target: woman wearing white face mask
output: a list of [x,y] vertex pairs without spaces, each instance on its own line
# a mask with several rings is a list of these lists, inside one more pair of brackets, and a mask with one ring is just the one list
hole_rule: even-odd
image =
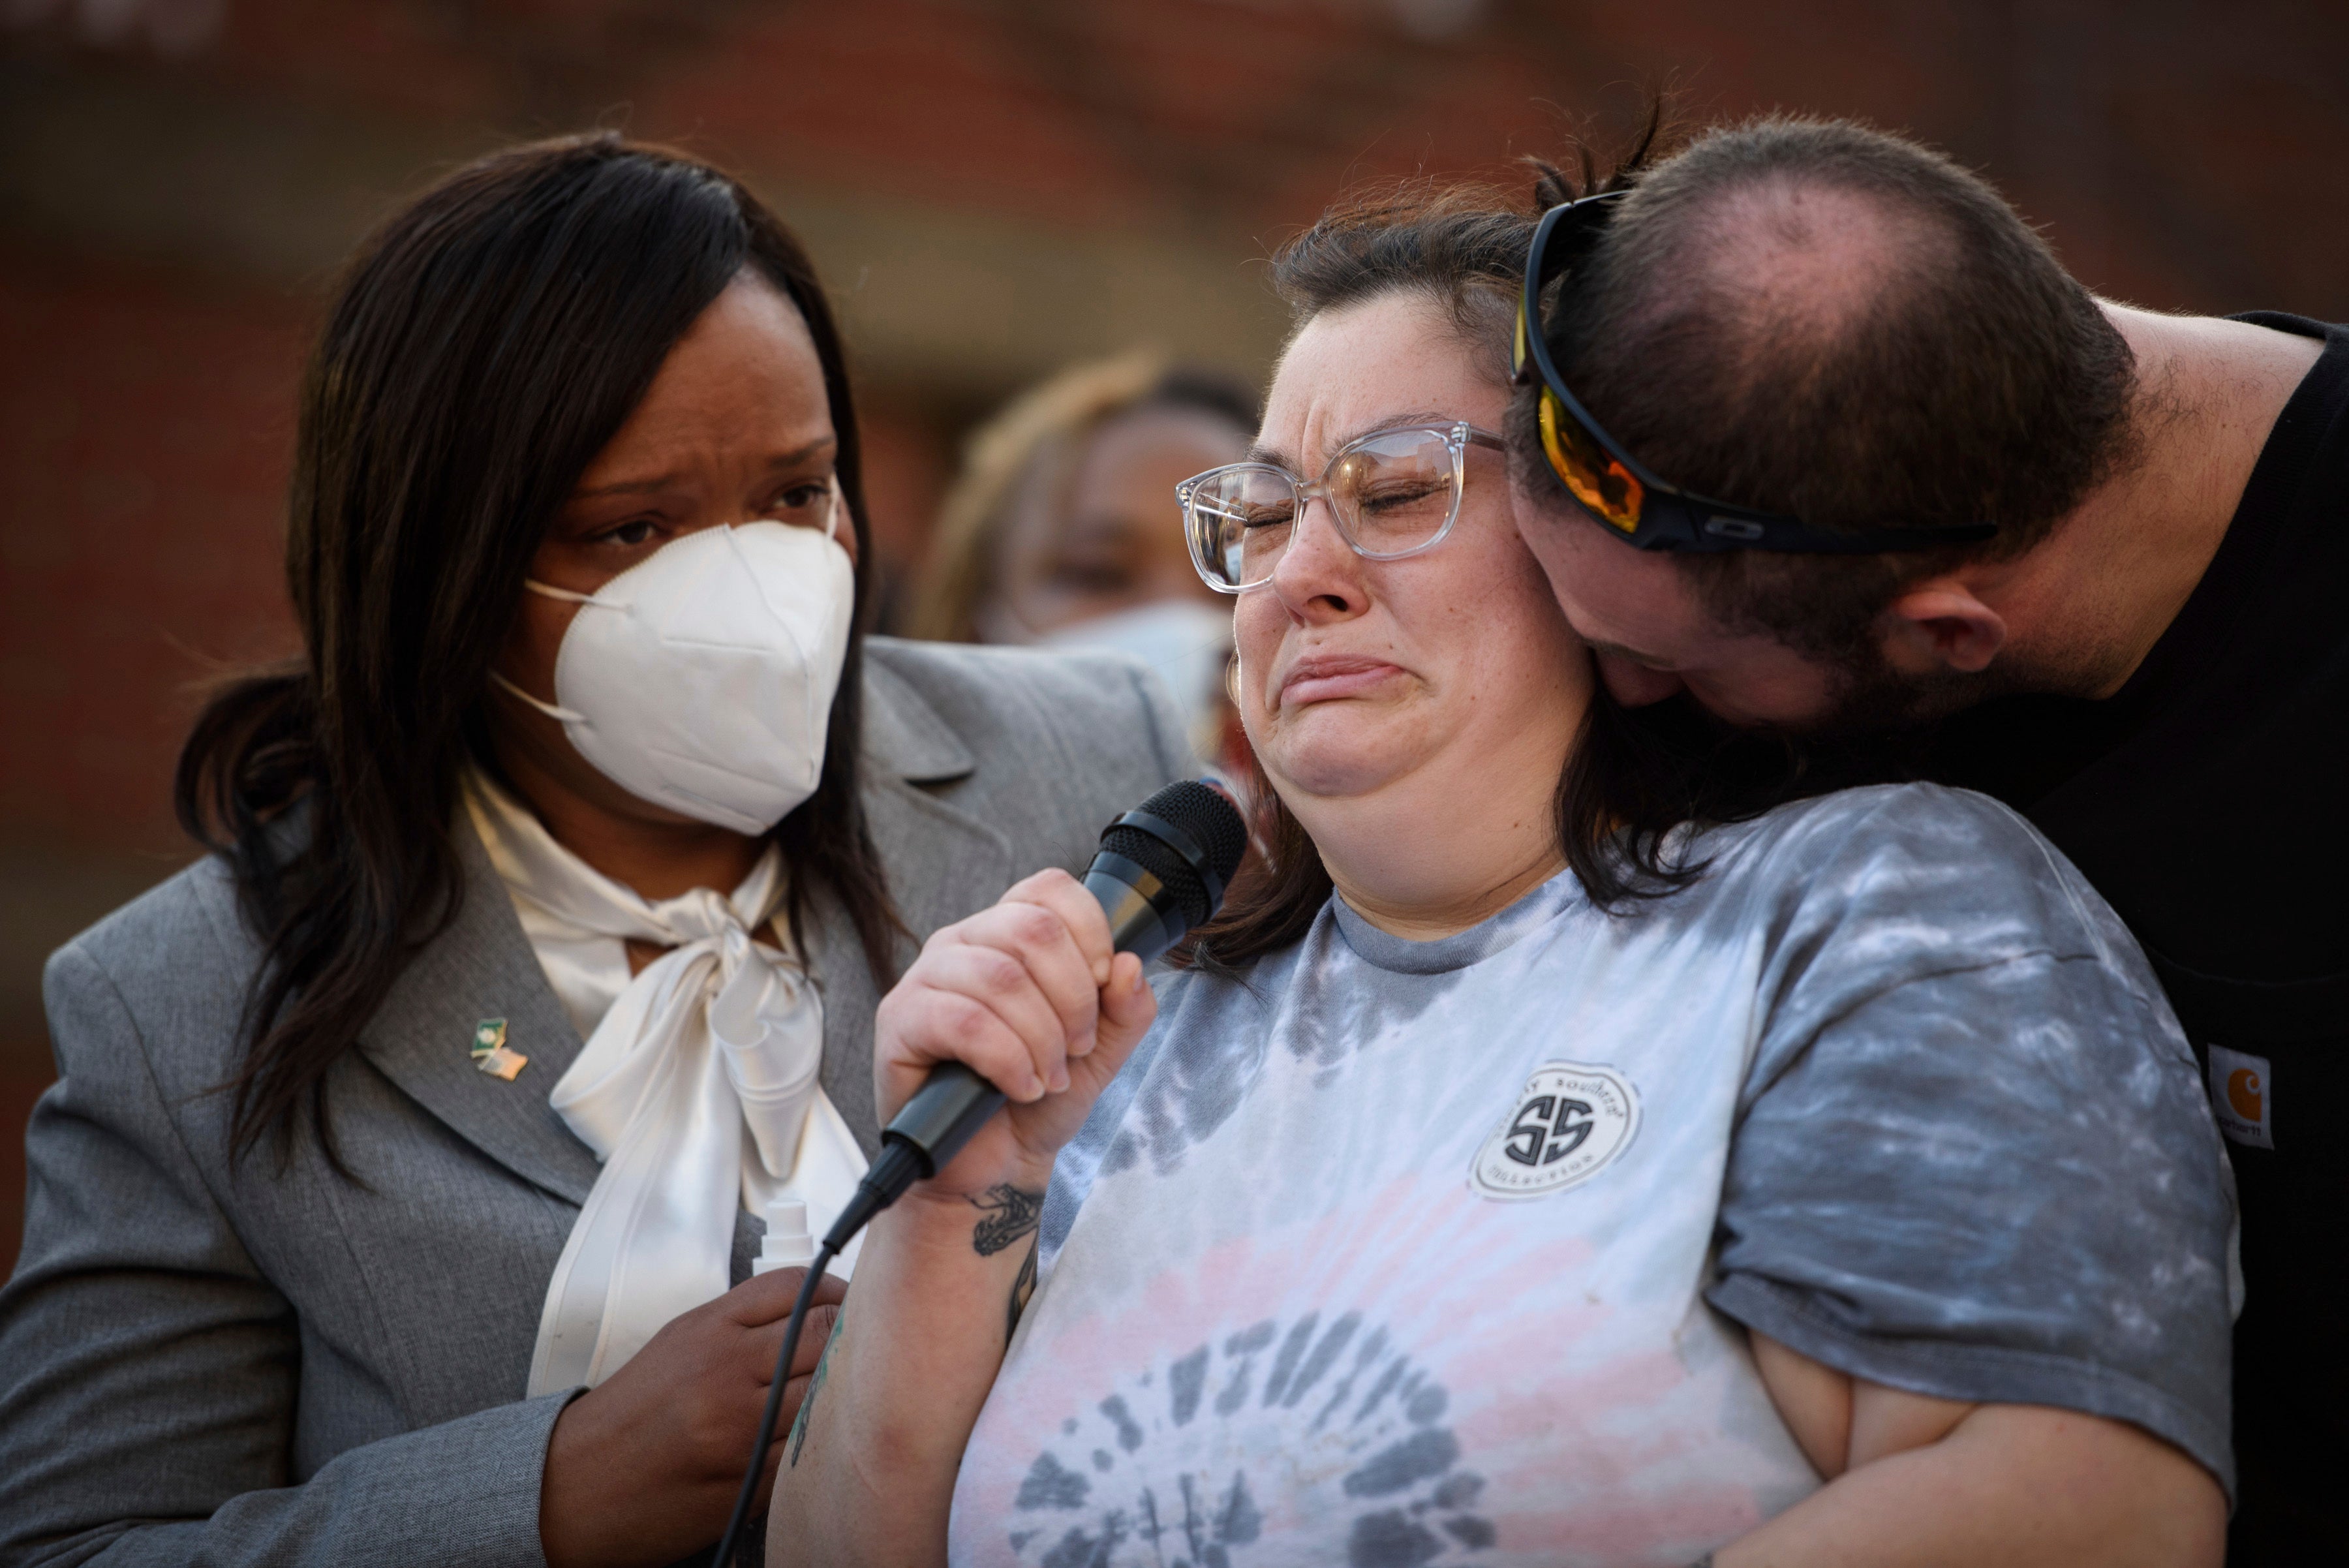
[[909,633],[926,639],[1111,650],[1136,658],[1166,682],[1183,706],[1194,750],[1206,763],[1238,772],[1244,745],[1225,690],[1230,647],[1228,615],[1201,587],[1161,515],[1170,486],[1189,472],[1240,455],[1254,427],[1257,400],[1252,389],[1229,376],[1135,353],[1067,369],[1014,400],[970,436],[961,472],[941,504],[937,532],[907,620]]
[[201,718],[181,768],[181,814],[215,854],[62,950],[47,977],[61,1080],[35,1112],[26,1240],[0,1325],[0,1559],[36,1550],[144,1563],[667,1563],[709,1546],[730,1506],[800,1272],[750,1272],[769,1205],[798,1202],[819,1235],[875,1145],[869,1051],[874,999],[927,932],[995,898],[1018,867],[1084,860],[1102,823],[1182,770],[1180,720],[1128,662],[866,640],[857,436],[838,338],[804,253],[745,189],[693,161],[606,136],[514,150],[460,172],[390,220],[355,263],[332,308],[304,394],[287,556],[305,657],[223,691]]

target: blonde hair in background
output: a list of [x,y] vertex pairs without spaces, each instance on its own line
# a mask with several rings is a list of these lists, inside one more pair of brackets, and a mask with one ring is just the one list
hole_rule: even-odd
[[916,588],[905,632],[914,638],[954,641],[977,641],[973,619],[978,606],[993,586],[989,576],[1006,523],[1016,499],[1045,477],[1046,464],[1066,465],[1083,435],[1124,411],[1151,400],[1172,366],[1165,354],[1143,349],[1071,367],[1019,396],[968,436],[959,473],[944,499],[926,566]]

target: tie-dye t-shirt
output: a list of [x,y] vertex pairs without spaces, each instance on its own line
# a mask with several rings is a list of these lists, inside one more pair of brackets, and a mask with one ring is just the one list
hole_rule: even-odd
[[1759,1382],[1737,1320],[1853,1375],[1954,1399],[2062,1406],[2138,1423],[2228,1477],[2229,1226],[2222,1158],[2187,1048],[2127,932],[2068,865],[2004,807],[1964,793],[1905,785],[1805,802],[1697,840],[1709,870],[1690,888],[1615,916],[1595,909],[1565,874],[1471,931],[1425,943],[1385,934],[1334,898],[1301,940],[1233,981],[1185,973],[1163,983],[1161,1018],[1060,1161],[1045,1210],[1043,1276],[968,1448],[953,1502],[955,1563],[1233,1568],[1287,1563],[1686,1564],[1820,1485]]

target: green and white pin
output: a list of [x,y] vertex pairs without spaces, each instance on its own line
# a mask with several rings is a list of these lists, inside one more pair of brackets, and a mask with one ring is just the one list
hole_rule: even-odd
[[529,1061],[527,1057],[509,1048],[507,1044],[507,1021],[502,1018],[481,1020],[475,1027],[470,1054],[479,1071],[507,1082],[512,1082]]

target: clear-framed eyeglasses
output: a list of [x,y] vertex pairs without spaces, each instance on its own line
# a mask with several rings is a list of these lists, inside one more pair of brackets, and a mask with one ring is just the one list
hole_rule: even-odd
[[1466,479],[1466,450],[1472,445],[1501,450],[1500,437],[1463,421],[1444,425],[1400,427],[1375,431],[1348,443],[1331,457],[1319,478],[1309,482],[1277,464],[1251,462],[1220,466],[1187,479],[1176,486],[1191,556],[1202,578],[1217,591],[1238,594],[1269,581],[1311,502],[1323,501],[1340,535],[1355,554],[1368,560],[1391,561],[1423,553],[1446,538],[1458,516]]

